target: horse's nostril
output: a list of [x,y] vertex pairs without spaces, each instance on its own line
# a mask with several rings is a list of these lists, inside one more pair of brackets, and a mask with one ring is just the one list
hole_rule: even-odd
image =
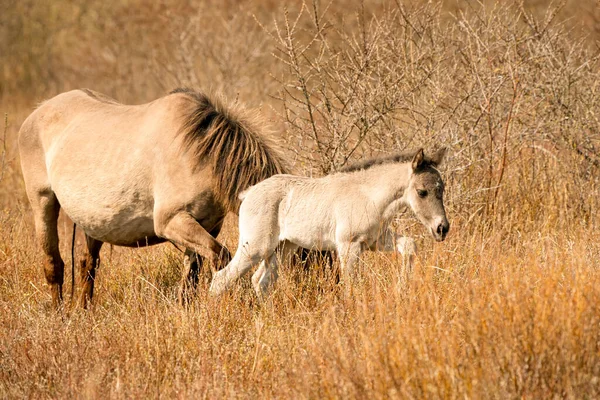
[[444,236],[448,233],[449,229],[449,224],[445,224],[441,223],[437,228],[437,233],[442,236]]

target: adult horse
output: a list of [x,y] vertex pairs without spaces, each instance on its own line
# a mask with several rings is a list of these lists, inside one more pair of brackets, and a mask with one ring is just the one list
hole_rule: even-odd
[[258,129],[256,124],[235,106],[194,91],[179,88],[166,96],[143,105],[125,105],[94,91],[84,89],[63,93],[41,104],[24,122],[19,133],[20,158],[27,194],[33,210],[36,233],[44,254],[43,267],[55,307],[61,304],[65,265],[60,255],[57,221],[60,208],[85,232],[87,251],[81,264],[82,290],[80,302],[84,308],[92,297],[96,270],[102,243],[138,247],[169,241],[185,248],[184,265],[180,294],[181,301],[187,289],[196,285],[201,261],[195,262],[197,254],[217,265],[225,265],[230,259],[230,254],[216,239],[226,214],[239,208],[238,196],[242,191],[272,175],[286,172],[286,168],[275,146]]

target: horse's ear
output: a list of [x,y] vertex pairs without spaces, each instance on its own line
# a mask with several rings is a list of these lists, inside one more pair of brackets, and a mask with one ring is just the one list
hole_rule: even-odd
[[431,158],[431,163],[435,166],[439,166],[444,160],[445,156],[447,152],[447,147],[443,147],[437,151]]
[[412,163],[412,170],[416,170],[423,164],[424,160],[424,153],[423,148],[420,148],[416,153],[413,158]]

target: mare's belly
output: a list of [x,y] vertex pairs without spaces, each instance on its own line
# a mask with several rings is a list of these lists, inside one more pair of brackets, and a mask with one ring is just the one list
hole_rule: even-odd
[[163,242],[165,239],[158,238],[155,233],[152,219],[146,218],[123,218],[117,220],[107,221],[103,226],[81,224],[84,231],[90,236],[98,240],[109,243],[122,246],[141,247]]
[[[74,222],[90,236],[98,240],[118,245],[134,245],[152,241],[155,237],[153,217],[154,202],[152,178],[152,171],[131,146],[121,146],[117,149],[114,143],[107,143],[72,132],[67,132],[56,140],[48,151],[46,161],[51,187],[58,199],[62,209]],[[129,155],[122,153],[129,148]]]
[[62,209],[74,222],[90,236],[98,240],[112,244],[126,246],[149,245],[157,242],[154,229],[153,212],[153,199],[148,194],[133,187],[113,190],[96,186],[83,185],[75,187],[68,185],[57,184],[52,187],[56,194]]

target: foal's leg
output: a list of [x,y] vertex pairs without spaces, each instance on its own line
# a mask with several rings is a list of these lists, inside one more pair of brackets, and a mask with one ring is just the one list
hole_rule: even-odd
[[87,235],[86,236],[87,251],[81,263],[81,274],[82,290],[80,298],[80,306],[85,309],[92,299],[95,279],[96,269],[99,265],[100,261],[99,255],[103,242],[92,238]]
[[342,281],[348,281],[353,279],[355,266],[357,262],[362,251],[362,244],[359,242],[345,242],[339,243],[337,245],[338,256],[340,260],[341,268]]
[[277,252],[274,252],[272,255],[261,262],[259,267],[252,277],[252,284],[258,298],[263,300],[267,296],[272,286],[277,280],[279,276],[278,272],[277,257]]
[[[229,288],[234,282],[246,273],[255,265],[264,260],[274,253],[278,245],[278,235],[273,234],[264,236],[256,233],[253,229],[247,229],[253,225],[247,224],[243,225],[239,224],[252,233],[248,236],[241,232],[237,251],[231,262],[223,269],[215,273],[209,290],[211,295],[219,295]],[[266,264],[263,268],[267,268]],[[253,235],[252,237],[247,237]]]
[[63,298],[62,293],[62,289],[64,278],[64,263],[60,255],[59,248],[59,239],[57,225],[57,221],[60,209],[60,205],[53,191],[49,187],[44,189],[36,190],[28,188],[28,194],[33,212],[37,238],[42,248],[44,254],[43,265],[46,281],[50,285],[53,305],[58,308],[62,303]]
[[411,277],[414,263],[414,259],[417,251],[416,243],[414,239],[409,237],[400,237],[396,239],[397,250],[401,253],[403,262],[403,272],[401,276],[401,281],[408,282],[408,279]]
[[252,276],[251,280],[253,287],[255,290],[258,296],[260,297],[259,291],[259,282],[265,273],[267,269],[267,268],[266,264],[270,261],[270,257],[268,260],[263,260],[259,265],[255,272]]
[[284,241],[279,252],[277,251],[270,256],[267,260],[263,261],[258,269],[253,276],[252,279],[253,286],[259,298],[264,298],[269,292],[279,277],[278,270],[280,264],[288,263],[296,250],[297,250],[298,246],[288,241]]
[[210,288],[210,295],[219,295],[232,285],[234,281],[244,275],[251,268],[274,253],[279,243],[279,227],[277,221],[277,212],[273,212],[278,203],[257,205],[249,204],[247,197],[240,207],[239,216],[239,226],[240,230],[238,248],[231,262],[223,269],[215,273]]
[[265,259],[264,254],[272,254],[276,249],[276,242],[269,251],[261,251],[256,247],[249,245],[241,240],[235,255],[230,263],[223,269],[215,273],[209,290],[210,294],[214,296],[222,294],[225,291],[238,279],[248,272],[256,264]]

